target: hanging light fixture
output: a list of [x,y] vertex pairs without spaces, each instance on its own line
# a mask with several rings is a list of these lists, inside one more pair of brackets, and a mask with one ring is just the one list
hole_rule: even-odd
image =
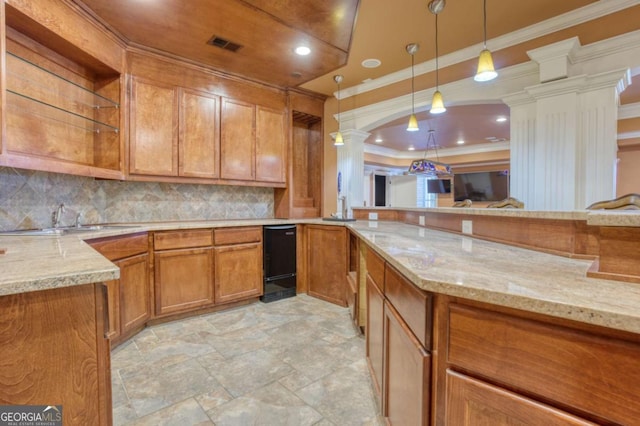
[[483,49],[479,56],[477,72],[474,78],[475,81],[482,82],[489,81],[497,77],[497,72],[495,71],[491,52],[487,49],[486,42],[487,38],[486,33],[487,24],[486,23],[486,0],[483,0],[483,25],[484,33],[483,40]]
[[410,116],[408,126],[406,130],[414,132],[419,130],[418,123],[415,113],[414,107],[415,105],[414,98],[415,94],[414,87],[414,54],[418,51],[419,45],[415,43],[411,43],[406,46],[406,50],[411,57],[411,86],[412,108],[412,112]]
[[435,114],[439,114],[445,112],[446,110],[441,92],[439,90],[439,78],[438,55],[438,15],[444,8],[445,4],[445,0],[433,0],[429,3],[428,7],[431,13],[435,14],[435,46],[436,76],[436,90],[433,95],[430,113]]
[[333,79],[337,83],[338,89],[338,93],[337,97],[338,101],[338,117],[337,119],[339,128],[335,136],[334,146],[343,146],[344,142],[343,137],[341,133],[341,128],[340,105],[340,85],[343,80],[343,75],[335,75]]
[[[435,131],[431,129],[428,130],[427,145],[422,159],[414,160],[409,167],[408,174],[413,175],[424,175],[429,177],[442,178],[448,178],[453,176],[450,165],[440,162],[434,135]],[[427,154],[430,146],[433,146],[436,156],[436,161],[427,160]]]

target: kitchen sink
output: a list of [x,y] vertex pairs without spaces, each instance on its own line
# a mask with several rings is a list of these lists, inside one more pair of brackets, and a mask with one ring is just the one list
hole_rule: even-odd
[[62,228],[65,233],[86,232],[104,230],[112,230],[132,228],[136,228],[136,225],[115,225],[97,224],[95,225],[82,225],[75,227],[68,227]]
[[51,236],[62,235],[65,233],[63,229],[57,228],[43,228],[41,229],[15,230],[11,231],[0,231],[0,235],[10,236],[47,236],[45,235]]
[[105,230],[113,230],[131,228],[136,228],[136,225],[109,225],[97,224],[95,225],[83,225],[76,227],[45,228],[24,230],[0,231],[0,235],[11,236],[58,236],[68,234],[86,232]]

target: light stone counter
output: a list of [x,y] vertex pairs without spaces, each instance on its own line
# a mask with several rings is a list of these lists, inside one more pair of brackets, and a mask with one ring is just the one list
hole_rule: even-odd
[[[426,290],[509,307],[640,333],[640,285],[585,277],[591,262],[571,259],[401,223],[358,221],[345,224],[356,233],[417,286]],[[0,296],[4,295],[111,280],[120,277],[118,268],[95,251],[83,240],[148,231],[298,223],[342,226],[346,223],[309,219],[288,220],[270,219],[248,220],[166,222],[139,224],[135,227],[70,234],[58,237],[44,236],[0,236],[0,248],[7,248],[7,253],[0,256]]]
[[1,236],[0,241],[0,248],[6,249],[6,253],[0,256],[0,296],[63,287],[106,281],[119,278],[119,269],[113,264],[86,244],[76,236],[55,237],[51,236]]
[[587,217],[587,224],[594,226],[604,226],[627,227],[640,227],[640,210],[623,210],[619,211],[594,211],[589,213]]
[[353,210],[378,211],[392,210],[422,213],[440,213],[464,215],[472,215],[503,217],[514,217],[538,219],[573,220],[577,220],[586,221],[588,225],[600,226],[640,227],[640,210],[622,210],[612,211],[600,210],[552,211],[543,211],[520,209],[501,209],[479,208],[452,208],[448,207],[428,208],[378,207],[360,207]]
[[583,322],[617,329],[640,333],[640,284],[588,278],[585,274],[592,261],[577,260],[519,248],[458,235],[395,222],[378,222],[358,221],[348,226],[387,261],[420,288],[429,291]]
[[320,219],[291,220],[269,219],[244,220],[163,222],[128,224],[133,226],[127,228],[109,229],[68,234],[60,236],[45,236],[41,235],[27,236],[8,236],[0,235],[0,249],[6,249],[6,254],[0,254],[0,296],[111,280],[119,278],[119,269],[113,264],[89,246],[84,240],[121,235],[131,234],[136,232],[184,229],[271,225],[297,223],[316,223],[326,225],[343,226],[343,222],[324,221]]
[[441,213],[465,215],[476,215],[506,217],[517,217],[543,219],[585,220],[590,213],[587,211],[544,211],[504,208],[500,209],[490,208],[453,208],[449,207],[427,208],[384,207],[354,207],[353,210],[380,211],[391,210],[428,213]]

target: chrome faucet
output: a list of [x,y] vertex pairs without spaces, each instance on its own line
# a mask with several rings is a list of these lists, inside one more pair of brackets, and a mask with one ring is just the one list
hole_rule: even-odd
[[344,196],[339,197],[339,198],[341,201],[342,219],[347,219],[347,209],[346,196],[342,195]]
[[57,208],[57,209],[52,212],[52,224],[53,228],[57,228],[59,227],[62,214],[64,213],[65,207],[63,203],[61,203]]

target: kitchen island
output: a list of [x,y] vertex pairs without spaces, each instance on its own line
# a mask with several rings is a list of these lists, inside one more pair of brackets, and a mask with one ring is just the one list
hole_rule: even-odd
[[[494,399],[479,402],[486,407],[505,398],[526,412],[558,414],[586,421],[624,422],[639,409],[635,400],[626,398],[640,380],[636,359],[640,342],[640,288],[639,284],[586,277],[597,256],[558,256],[545,249],[533,250],[454,232],[445,232],[398,221],[325,222],[319,219],[287,220],[204,221],[133,224],[136,228],[124,228],[50,237],[0,236],[0,247],[6,247],[8,252],[0,257],[0,300],[2,304],[3,358],[0,379],[4,385],[0,400],[9,404],[24,400],[32,403],[65,404],[73,424],[91,419],[96,424],[110,424],[109,356],[104,282],[118,278],[119,270],[83,241],[147,232],[253,226],[290,223],[345,227],[358,242],[358,308],[366,317],[367,348],[381,355],[372,368],[383,412],[393,424],[408,420],[426,424],[444,424],[455,419],[450,408],[472,404],[467,396],[488,386]],[[545,215],[537,211],[502,214],[541,220],[590,222],[586,227],[637,226],[637,216],[626,214],[601,214],[574,212]],[[89,402],[89,409],[62,392],[47,372],[62,371],[87,373],[91,378],[82,400]],[[91,341],[94,349],[79,365],[69,364],[63,349],[47,359],[47,352],[57,347],[45,338],[50,327],[57,327],[56,340],[69,347],[70,339],[83,335],[80,347]],[[550,338],[569,358],[569,365],[556,361],[556,355],[543,349],[537,359],[528,351],[537,338],[545,349]],[[605,375],[611,382],[598,400],[576,394],[575,386],[595,392]],[[548,379],[560,376],[561,394],[547,394]],[[50,393],[31,392],[36,383],[52,383]],[[524,381],[514,381],[514,371],[542,371],[541,375],[521,375]],[[70,379],[71,394],[78,395],[77,377]],[[399,384],[421,396],[409,396],[397,390]],[[592,364],[601,366],[597,374],[586,374]],[[590,364],[581,358],[580,353],[591,353]],[[41,355],[24,358],[25,349],[37,353]],[[421,374],[401,366],[417,365]],[[486,362],[469,362],[468,354]],[[623,369],[608,368],[612,361]],[[46,306],[59,300],[55,310]],[[26,372],[19,372],[21,364],[28,367]],[[424,209],[408,212],[423,215]],[[401,416],[418,414],[419,419]],[[523,347],[511,342],[516,337]],[[59,394],[60,401],[49,400]],[[487,340],[496,343],[487,348]],[[622,405],[627,413],[619,414]]]

